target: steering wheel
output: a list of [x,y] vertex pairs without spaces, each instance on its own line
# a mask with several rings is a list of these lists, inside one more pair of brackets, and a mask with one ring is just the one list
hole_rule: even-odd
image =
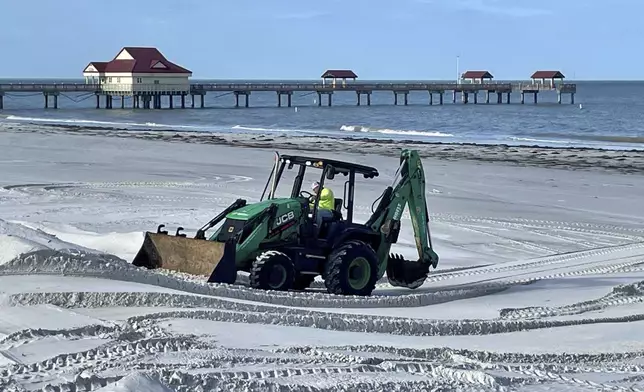
[[301,197],[304,197],[308,199],[313,199],[315,196],[311,193],[307,191],[301,191],[300,194]]

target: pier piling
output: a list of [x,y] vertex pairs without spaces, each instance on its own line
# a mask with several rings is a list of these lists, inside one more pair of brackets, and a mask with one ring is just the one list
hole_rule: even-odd
[[321,106],[322,104],[322,95],[327,95],[327,104],[330,108],[332,105],[332,99],[333,91],[326,90],[324,91],[317,91],[318,97],[318,106]]
[[407,91],[393,91],[394,95],[394,105],[398,105],[398,95],[401,94],[403,95],[404,101],[404,105],[407,106],[408,104],[408,96],[409,92]]
[[57,92],[45,91],[44,93],[43,91],[44,101],[44,108],[47,109],[49,108],[49,97],[52,96],[53,103],[53,107],[54,109],[58,109],[58,97],[59,93]]
[[443,92],[436,92],[430,91],[429,94],[429,104],[430,106],[434,104],[434,94],[438,94],[439,100],[439,105],[443,105]]
[[282,106],[282,95],[286,95],[287,97],[287,106],[290,107],[292,106],[292,96],[293,92],[291,91],[277,91],[278,104],[278,108]]
[[371,104],[371,91],[364,91],[358,90],[356,91],[357,97],[357,106],[360,106],[361,104],[361,97],[362,95],[366,95],[367,101],[367,106],[370,106]]

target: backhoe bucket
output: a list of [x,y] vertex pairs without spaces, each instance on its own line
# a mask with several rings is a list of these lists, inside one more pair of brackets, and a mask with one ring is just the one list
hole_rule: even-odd
[[[146,232],[142,246],[132,262],[133,265],[150,269],[161,268],[196,275],[209,277],[208,282],[233,284],[236,279],[234,243],[232,254],[229,247],[225,243],[201,239],[190,238],[183,236],[174,236],[162,233]],[[230,251],[225,255],[226,247]]]
[[428,276],[430,264],[423,263],[419,261],[407,260],[401,255],[392,254],[389,257],[386,270],[389,283],[394,286],[403,287],[414,289],[420,287],[424,282]]

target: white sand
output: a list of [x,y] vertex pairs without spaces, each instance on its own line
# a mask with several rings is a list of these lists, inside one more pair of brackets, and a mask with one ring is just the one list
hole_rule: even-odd
[[[199,143],[140,140],[133,138],[11,132],[0,133],[0,308],[0,390],[83,387],[104,392],[213,389],[258,391],[281,385],[284,390],[372,390],[411,391],[443,387],[458,390],[585,390],[643,388],[642,375],[644,304],[644,235],[643,176],[604,171],[575,171],[510,164],[424,159],[432,234],[440,265],[420,289],[406,290],[380,283],[371,298],[335,297],[318,290],[306,293],[278,293],[253,290],[244,286],[210,285],[193,276],[133,268],[129,263],[141,244],[142,232],[164,222],[170,231],[181,224],[189,234],[238,197],[256,201],[270,169],[272,151]],[[382,173],[377,179],[360,181],[357,199],[358,220],[367,219],[372,203],[392,180],[398,158],[324,151],[324,155],[375,165]],[[415,255],[411,226],[407,219],[396,250],[411,258]]]

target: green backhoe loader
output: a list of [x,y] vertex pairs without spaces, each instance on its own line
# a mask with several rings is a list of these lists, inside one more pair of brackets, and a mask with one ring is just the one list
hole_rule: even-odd
[[[271,290],[304,290],[311,284],[316,276],[321,275],[330,294],[370,296],[377,282],[386,273],[390,285],[415,289],[424,283],[431,267],[436,268],[439,259],[432,247],[426,201],[424,169],[416,150],[401,150],[399,167],[392,185],[385,189],[370,217],[365,223],[354,223],[354,195],[356,175],[369,179],[379,175],[376,168],[340,161],[321,158],[276,154],[274,165],[259,202],[251,204],[239,199],[198,230],[194,238],[189,238],[178,228],[175,236],[166,234],[161,224],[156,233],[146,232],[143,245],[133,261],[133,265],[150,268],[160,268],[207,276],[208,282],[234,284],[238,271],[250,272],[250,285],[255,288]],[[335,209],[318,224],[319,194],[314,195],[301,190],[306,170],[320,170],[320,190],[326,181],[341,175],[346,176],[343,198],[335,198]],[[403,213],[408,204],[419,260],[406,260],[400,255],[390,254],[391,245],[397,242]],[[279,198],[274,195],[285,170],[297,170],[289,198]],[[204,233],[223,222],[208,238]],[[346,211],[346,217],[341,216],[342,206]]]

